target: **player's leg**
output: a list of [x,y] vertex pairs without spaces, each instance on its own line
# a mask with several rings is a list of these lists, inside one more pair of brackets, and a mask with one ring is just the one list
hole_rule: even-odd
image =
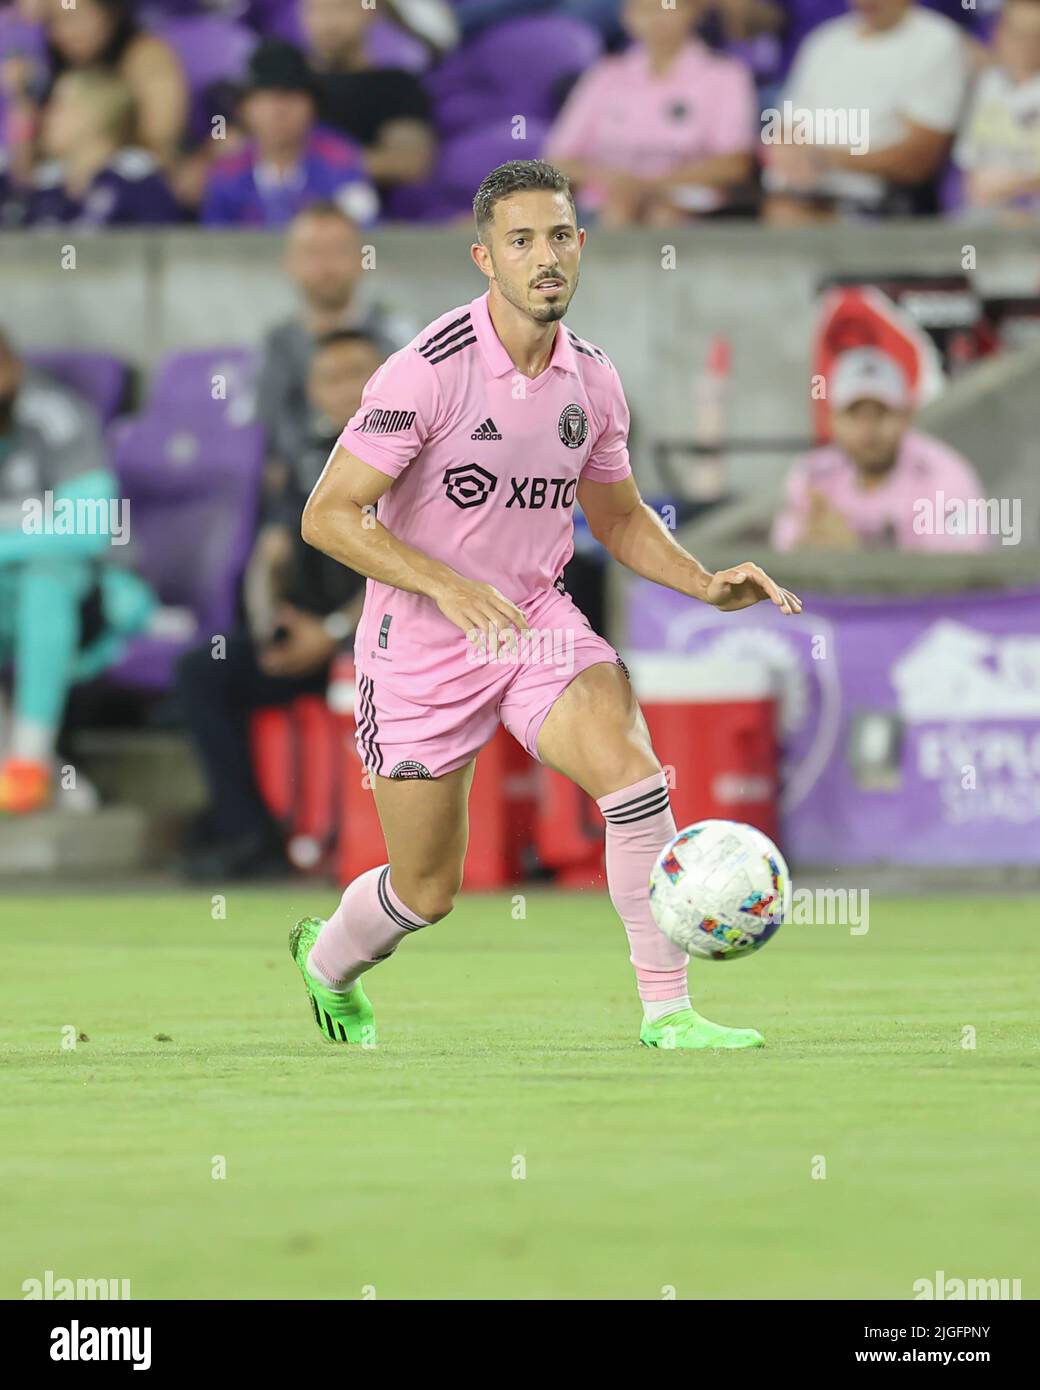
[[539,759],[572,779],[596,800],[606,822],[606,863],[609,894],[627,932],[644,1015],[640,1040],[650,1046],[705,1048],[761,1046],[763,1039],[755,1030],[725,1028],[711,1023],[693,1010],[688,996],[687,955],[663,936],[651,915],[648,888],[651,869],[661,850],[676,833],[666,778],[653,749],[647,726],[626,674],[617,662],[600,661],[585,668],[564,687],[542,719],[533,739]]
[[387,848],[388,862],[363,872],[348,885],[336,910],[327,921],[306,919],[295,926],[289,944],[309,990],[317,1024],[331,1041],[375,1042],[374,1018],[359,977],[378,963],[387,959],[408,936],[448,915],[461,884],[468,834],[468,797],[476,761],[472,760],[460,768],[436,778],[392,779],[376,775],[372,778],[376,805]]

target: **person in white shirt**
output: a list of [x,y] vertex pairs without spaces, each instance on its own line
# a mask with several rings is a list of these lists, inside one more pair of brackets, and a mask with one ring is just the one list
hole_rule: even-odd
[[937,175],[949,150],[965,100],[970,66],[966,41],[953,21],[906,0],[852,0],[851,13],[818,26],[800,47],[784,97],[782,119],[770,121],[766,112],[763,132],[767,221],[789,223],[833,218],[837,213],[886,214],[914,211],[914,193]]
[[983,71],[977,84],[968,116],[954,151],[954,160],[964,174],[964,201],[970,215],[979,219],[1036,217],[1040,210],[1040,0],[1007,0],[991,44],[995,63]]

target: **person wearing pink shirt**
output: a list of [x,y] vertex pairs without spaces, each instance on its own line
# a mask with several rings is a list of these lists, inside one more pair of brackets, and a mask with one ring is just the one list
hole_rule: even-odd
[[596,213],[601,224],[614,226],[642,222],[665,225],[724,206],[732,192],[751,179],[758,107],[751,73],[738,60],[711,52],[691,31],[703,7],[702,0],[676,0],[675,8],[666,8],[658,0],[625,0],[623,26],[635,41],[622,55],[604,57],[580,78],[547,138],[545,156],[572,180],[581,209]]
[[786,483],[785,500],[772,528],[773,548],[786,551],[804,547],[839,549],[892,548],[909,551],[984,550],[992,543],[989,535],[975,531],[965,518],[979,514],[970,504],[982,498],[982,487],[973,467],[947,444],[913,428],[909,386],[898,362],[874,348],[857,348],[838,357],[828,385],[833,443],[812,451],[793,466]]
[[618,653],[590,625],[563,586],[562,572],[573,551],[573,511],[579,504],[593,534],[616,560],[644,577],[730,612],[766,599],[790,615],[801,603],[750,562],[711,574],[682,548],[638,495],[627,452],[628,413],[618,374],[604,351],[561,324],[576,288],[583,240],[567,178],[542,160],[501,165],[484,179],[474,201],[477,231],[471,257],[489,285],[486,293],[439,316],[374,374],[307,504],[302,527],[305,541],[367,577],[365,605],[355,638],[357,745],[371,781],[389,858],[352,881],[329,920],[303,919],[289,936],[319,1030],[332,1042],[375,1042],[374,1019],[359,978],[410,936],[449,914],[461,884],[468,834],[468,800],[476,756],[501,723],[534,758],[565,774],[596,799],[606,822],[606,866],[610,897],[627,930],[643,1014],[639,1041],[651,1047],[730,1048],[762,1046],[761,1033],[716,1025],[691,1009],[686,974],[688,958],[655,927],[647,890],[652,864],[676,831],[665,777]]

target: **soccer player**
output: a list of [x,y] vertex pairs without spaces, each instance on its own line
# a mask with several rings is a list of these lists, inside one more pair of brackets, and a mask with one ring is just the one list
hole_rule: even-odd
[[634,572],[727,612],[770,600],[786,615],[800,611],[800,601],[749,562],[712,574],[679,546],[636,490],[627,453],[628,411],[617,372],[603,351],[561,325],[577,286],[583,242],[567,178],[543,161],[506,162],[483,179],[474,199],[477,234],[471,257],[490,283],[487,293],[440,316],[373,374],[302,515],[304,540],[367,577],[366,598],[355,641],[358,749],[371,777],[389,860],[351,881],[330,919],[297,922],[289,937],[320,1030],[333,1042],[373,1042],[375,1020],[360,979],[411,935],[448,915],[461,885],[468,832],[467,802],[477,754],[501,722],[533,757],[571,778],[595,799],[605,818],[609,895],[627,931],[643,1013],[640,1041],[649,1046],[733,1049],[763,1045],[758,1031],[718,1026],[691,1009],[686,954],[666,940],[651,918],[647,883],[656,856],[676,831],[665,778],[619,655],[590,626],[562,586],[561,573],[572,552],[575,501],[606,551]]

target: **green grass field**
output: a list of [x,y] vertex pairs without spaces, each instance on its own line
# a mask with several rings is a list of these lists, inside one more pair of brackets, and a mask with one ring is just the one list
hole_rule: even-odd
[[[639,1016],[622,929],[605,897],[528,893],[525,920],[514,920],[508,896],[472,896],[367,978],[383,1039],[374,1050],[334,1049],[320,1038],[284,942],[294,917],[334,906],[333,893],[234,891],[216,922],[205,894],[10,897],[0,905],[0,1141],[6,1212],[0,1254],[0,1297],[20,1299],[26,1278],[130,1278],[133,1298],[151,1298],[533,1298],[727,1298],[910,1298],[916,1278],[1021,1278],[1024,1299],[1040,1293],[1036,1232],[1038,1096],[1036,904],[1027,899],[872,900],[869,934],[789,925],[755,958],[691,968],[694,1002],[719,1022],[760,1027],[768,1047],[734,1055],[653,1051],[636,1046]],[[63,1051],[63,1026],[89,1039]],[[974,1050],[961,1046],[965,1027],[977,1030]]]

